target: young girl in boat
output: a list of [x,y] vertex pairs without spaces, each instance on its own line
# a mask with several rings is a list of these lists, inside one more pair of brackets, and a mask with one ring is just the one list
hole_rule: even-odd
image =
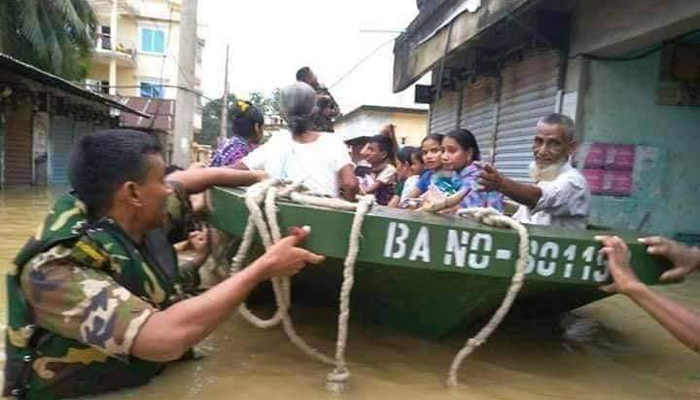
[[370,165],[370,169],[369,173],[359,178],[360,190],[362,194],[374,194],[377,203],[381,205],[387,205],[394,194],[397,181],[397,175],[396,168],[393,164],[394,158],[394,149],[392,141],[389,137],[380,134],[370,138],[361,153],[363,157]]
[[468,129],[456,129],[446,134],[442,142],[442,161],[444,169],[455,172],[452,178],[454,187],[465,193],[459,204],[459,208],[478,207],[490,207],[502,212],[504,208],[504,198],[502,194],[494,191],[481,191],[477,182],[482,168],[473,161],[480,161],[480,151],[474,135]]
[[420,175],[423,171],[423,166],[421,156],[421,149],[413,146],[403,146],[397,153],[396,159],[397,165],[397,175],[398,181],[395,193],[388,205],[390,207],[396,208],[400,206],[401,201],[409,197],[418,180]]
[[452,178],[453,172],[443,168],[442,157],[443,152],[442,143],[444,135],[433,133],[424,138],[421,144],[421,153],[423,164],[425,169],[421,174],[415,186],[408,197],[401,203],[401,207],[412,209],[416,208],[425,202],[432,202],[456,193],[459,188],[454,186]]
[[229,122],[231,129],[233,135],[227,140],[214,152],[209,167],[215,167],[230,166],[235,164],[240,160],[246,156],[258,146],[263,137],[263,133],[264,117],[261,111],[247,101],[238,100],[234,106],[229,109]]

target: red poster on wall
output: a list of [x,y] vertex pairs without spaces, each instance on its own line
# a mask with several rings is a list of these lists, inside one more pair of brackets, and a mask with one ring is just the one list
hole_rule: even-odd
[[635,162],[635,146],[624,144],[592,143],[583,146],[583,174],[587,180],[592,194],[597,195],[602,195],[626,197],[631,196],[634,190],[633,173]]

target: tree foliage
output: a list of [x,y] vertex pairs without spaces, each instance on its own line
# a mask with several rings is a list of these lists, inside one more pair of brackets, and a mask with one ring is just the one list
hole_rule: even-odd
[[265,114],[267,116],[272,116],[270,115],[279,116],[280,114],[280,89],[276,87],[271,93],[266,95],[262,92],[256,91],[251,92],[249,101]]
[[97,20],[88,0],[0,0],[0,51],[42,69],[71,80],[83,79],[88,70],[97,26]]
[[[221,127],[221,108],[223,97],[208,102],[202,109],[202,124],[201,133],[196,136],[195,140],[200,144],[205,144],[213,146],[217,146]],[[228,100],[228,107],[230,108],[234,106],[237,100],[236,95],[229,95]],[[227,138],[231,136],[230,130],[227,134]]]

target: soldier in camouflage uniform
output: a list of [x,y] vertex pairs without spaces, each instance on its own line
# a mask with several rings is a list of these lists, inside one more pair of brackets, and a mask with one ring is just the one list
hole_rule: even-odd
[[317,77],[309,67],[303,67],[296,72],[296,78],[298,82],[303,82],[311,86],[316,92],[316,107],[312,116],[312,122],[310,130],[324,132],[334,132],[333,126],[335,119],[341,115],[340,108],[328,89],[319,83]]
[[251,184],[261,178],[256,173],[220,168],[197,169],[179,172],[165,180],[165,167],[155,141],[145,133],[121,130],[97,132],[81,139],[72,156],[70,178],[75,192],[63,196],[53,207],[43,223],[15,259],[15,265],[8,275],[8,318],[4,396],[50,399],[88,395],[144,384],[163,370],[168,362],[187,357],[192,347],[225,321],[257,283],[272,276],[293,275],[308,262],[319,263],[323,258],[294,246],[307,234],[302,230],[280,242],[240,273],[226,280],[203,295],[188,297],[185,292],[198,284],[198,273],[191,265],[179,269],[171,242],[186,237],[185,222],[190,211],[187,194],[204,190],[214,184],[235,185]]

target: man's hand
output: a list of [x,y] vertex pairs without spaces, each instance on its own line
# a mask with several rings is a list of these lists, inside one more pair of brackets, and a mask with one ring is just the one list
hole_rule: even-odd
[[666,258],[675,266],[661,275],[660,280],[670,282],[681,281],[688,275],[700,267],[700,250],[696,248],[692,248],[672,240],[662,237],[657,236],[641,238],[638,241],[648,246],[647,251],[649,254]]
[[620,238],[616,236],[596,236],[595,239],[602,243],[603,247],[600,252],[606,255],[610,272],[613,279],[613,283],[601,287],[600,290],[610,293],[629,294],[642,284],[634,272],[629,264],[630,254],[626,243]]
[[477,161],[474,163],[482,168],[478,181],[478,184],[481,186],[480,191],[492,191],[503,192],[504,187],[507,180],[498,172],[496,168],[489,163],[481,162]]
[[478,181],[479,187],[478,191],[493,191],[498,192],[510,198],[518,203],[526,206],[532,208],[536,207],[543,193],[541,188],[537,185],[516,182],[499,173],[497,169],[489,163],[477,161],[475,163],[481,170]]
[[310,234],[310,230],[307,226],[306,228],[292,228],[289,235],[270,247],[260,259],[262,268],[265,268],[262,273],[265,278],[276,277],[288,277],[297,274],[307,263],[314,264],[319,264],[326,260],[324,256],[313,253],[296,246],[302,242]]

